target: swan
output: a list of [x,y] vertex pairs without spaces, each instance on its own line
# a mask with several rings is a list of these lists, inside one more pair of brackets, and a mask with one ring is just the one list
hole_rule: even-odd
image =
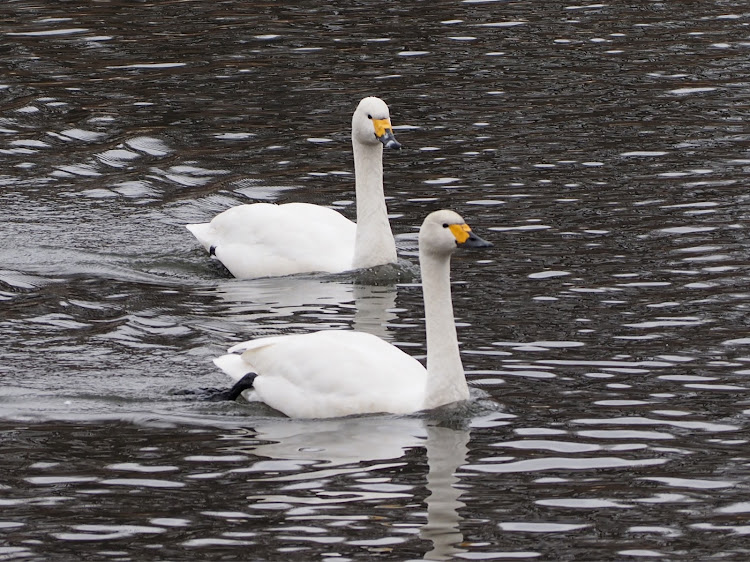
[[397,262],[396,248],[388,217],[383,188],[383,148],[398,149],[402,146],[395,140],[387,103],[376,97],[366,97],[360,101],[352,117],[352,142],[354,159],[357,224],[335,211],[323,206],[305,203],[290,203],[284,204],[260,203],[240,205],[224,211],[208,223],[188,224],[187,228],[207,250],[224,264],[234,277],[245,279],[280,276],[311,272],[335,273]]
[[450,283],[450,257],[457,248],[492,246],[471,231],[459,214],[449,210],[439,210],[428,215],[421,226],[419,234],[419,254],[425,310],[427,346],[427,367],[395,346],[371,334],[346,330],[325,330],[311,333],[260,338],[235,345],[224,355],[214,359],[214,363],[236,383],[225,397],[232,400],[244,392],[249,400],[260,400],[291,418],[327,418],[370,413],[407,414],[469,399],[469,392],[460,357],[452,306]]

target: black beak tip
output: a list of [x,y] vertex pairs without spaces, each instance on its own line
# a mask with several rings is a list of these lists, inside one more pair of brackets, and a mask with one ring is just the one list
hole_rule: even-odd
[[494,246],[492,243],[472,233],[466,243],[467,246],[475,248],[486,248]]

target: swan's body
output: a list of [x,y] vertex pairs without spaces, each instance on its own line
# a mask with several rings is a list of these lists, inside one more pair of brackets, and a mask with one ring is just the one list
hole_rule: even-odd
[[280,205],[268,203],[257,203],[233,207],[217,216],[210,223],[187,225],[196,238],[224,264],[236,278],[248,278],[287,275],[304,272],[341,272],[352,268],[357,227],[355,223],[330,208],[304,203],[291,203]]
[[397,262],[395,242],[390,228],[384,196],[382,159],[383,147],[401,148],[393,135],[387,104],[378,98],[368,97],[360,102],[352,117],[352,142],[354,158],[357,217],[356,224],[339,213],[326,207],[304,203],[273,204],[261,203],[236,206],[218,215],[210,223],[190,224],[186,226],[207,250],[224,264],[236,278],[270,277],[309,272],[335,273]]
[[238,344],[213,362],[237,382],[230,396],[235,397],[242,391],[251,399],[258,399],[289,416],[297,418],[320,418],[369,413],[385,413],[406,414],[468,399],[469,393],[460,357],[451,301],[449,262],[455,247],[468,246],[480,247],[491,245],[472,233],[457,213],[445,210],[432,213],[425,219],[419,234],[419,251],[425,307],[427,342],[427,368],[403,351],[375,336],[360,332],[331,330],[305,334],[262,338]]
[[214,362],[237,382],[250,371],[258,373],[252,384],[258,398],[281,412],[296,418],[319,418],[336,417],[359,413],[388,411],[399,415],[421,410],[427,373],[420,362],[378,337],[367,333],[344,330],[328,330],[311,333],[257,339],[232,347],[229,354],[218,358]]

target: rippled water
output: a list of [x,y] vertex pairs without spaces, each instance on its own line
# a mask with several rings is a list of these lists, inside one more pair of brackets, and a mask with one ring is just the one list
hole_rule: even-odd
[[[3,2],[0,89],[0,377],[0,507],[0,558],[10,560],[346,560],[350,559],[745,560],[749,554],[750,325],[746,218],[750,211],[747,118],[750,80],[750,10],[739,0],[589,4],[531,1],[270,3],[181,1],[72,3],[19,0]],[[209,259],[183,226],[247,201],[311,201],[354,215],[349,123],[358,99],[373,93],[387,100],[403,151],[386,154],[386,189],[400,256],[416,264],[416,231],[426,212],[443,206],[458,210],[495,249],[454,258],[454,304],[473,404],[406,418],[383,416],[298,423],[260,406],[205,401],[203,390],[227,385],[210,360],[232,344],[258,335],[355,328],[375,333],[424,358],[423,310],[418,279],[345,275],[238,281]]]

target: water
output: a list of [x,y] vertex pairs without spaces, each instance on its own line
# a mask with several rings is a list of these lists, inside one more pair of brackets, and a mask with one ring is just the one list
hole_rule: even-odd
[[[572,560],[745,560],[747,556],[750,344],[747,237],[748,113],[750,14],[740,0],[636,5],[552,2],[298,3],[201,2],[95,3],[23,1],[3,2],[0,90],[0,339],[0,438],[2,442],[0,557],[10,560],[190,560],[505,559]],[[210,361],[232,344],[257,336],[332,328],[369,330],[424,358],[423,311],[418,278],[316,276],[237,282],[207,257],[183,226],[247,201],[310,201],[354,214],[349,122],[359,98],[373,93],[388,101],[402,152],[386,154],[386,191],[400,256],[416,264],[416,229],[430,209],[452,207],[496,247],[490,252],[461,254],[453,260],[454,304],[473,404],[410,417],[373,416],[342,420],[296,422],[257,405],[205,401],[203,389],[227,385]]]

